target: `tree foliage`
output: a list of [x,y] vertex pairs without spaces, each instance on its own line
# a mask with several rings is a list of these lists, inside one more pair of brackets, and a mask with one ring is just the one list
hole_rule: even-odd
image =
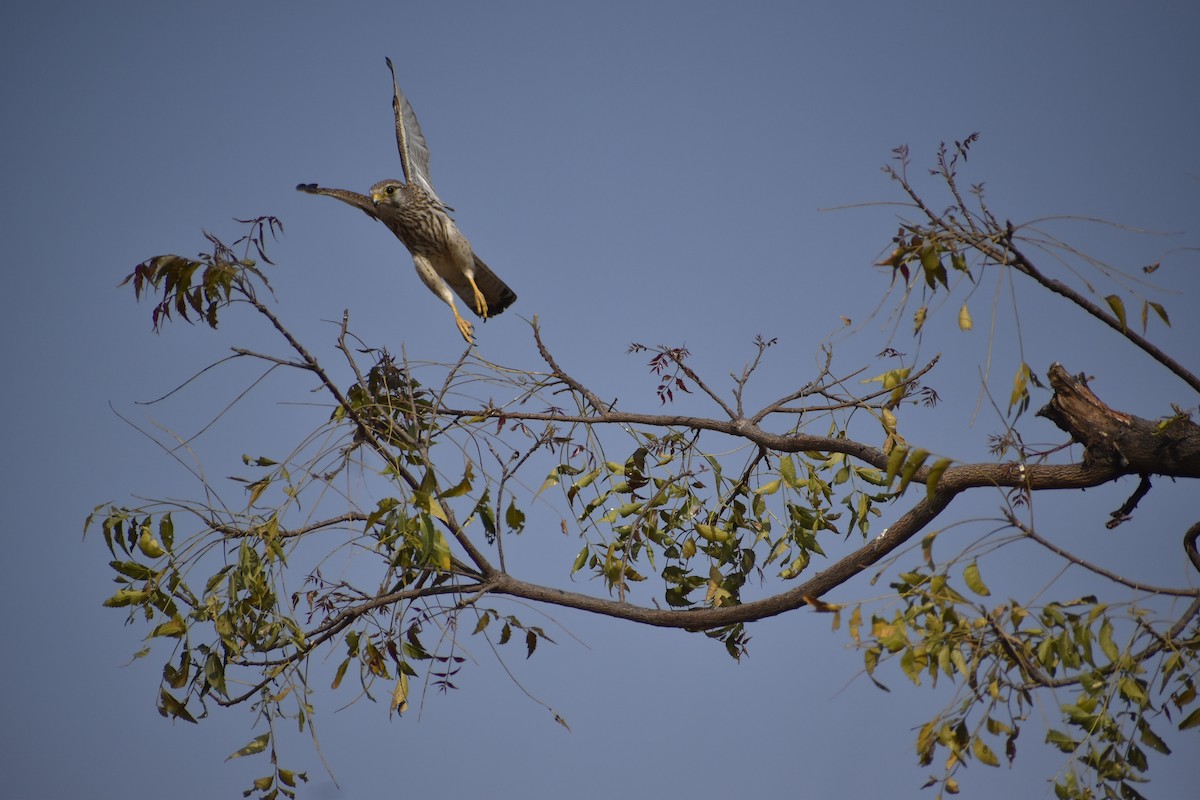
[[[910,408],[936,406],[937,357],[921,363],[892,348],[882,352],[877,375],[836,367],[832,348],[806,382],[764,404],[750,405],[747,389],[777,343],[760,337],[728,392],[694,369],[686,348],[633,344],[630,352],[648,360],[658,407],[632,411],[561,366],[535,319],[530,330],[540,363],[499,366],[470,349],[454,364],[425,365],[357,339],[345,314],[336,339],[336,366],[320,362],[292,333],[269,292],[267,246],[283,225],[266,217],[242,222],[249,231],[230,247],[206,233],[212,251],[195,258],[164,254],[139,264],[127,280],[138,298],[151,301],[154,328],[179,320],[214,326],[227,314],[245,312],[268,323],[280,342],[273,354],[235,347],[231,359],[304,375],[318,387],[324,421],[287,452],[244,456],[235,500],[201,476],[195,499],[98,506],[87,521],[103,535],[119,587],[106,603],[149,625],[149,639],[169,641],[157,707],[162,715],[195,723],[215,707],[252,705],[263,731],[230,757],[269,752],[273,769],[245,793],[293,797],[306,775],[280,767],[274,724],[286,717],[310,727],[321,685],[354,686],[403,714],[415,686],[454,689],[464,640],[482,636],[502,658],[506,648],[530,658],[551,636],[513,613],[511,599],[568,607],[631,622],[702,633],[742,659],[754,621],[803,609],[827,613],[861,652],[865,671],[881,688],[895,676],[956,686],[955,700],[919,728],[914,743],[920,764],[941,766],[927,785],[955,794],[962,765],[1011,763],[1037,697],[1052,690],[1060,719],[1039,735],[1069,761],[1054,783],[1058,797],[1137,797],[1150,750],[1169,753],[1164,730],[1200,728],[1196,683],[1200,652],[1200,590],[1133,581],[1057,544],[1032,521],[1035,497],[1048,490],[1083,490],[1136,474],[1140,488],[1112,517],[1114,526],[1133,514],[1154,476],[1200,478],[1200,429],[1180,406],[1154,420],[1110,409],[1080,378],[1055,363],[1042,375],[1019,362],[990,461],[968,463],[932,453],[907,437],[903,419]],[[1195,393],[1200,379],[1148,339],[1151,322],[1170,323],[1164,306],[1144,299],[1136,316],[1121,295],[1078,290],[1044,272],[1030,252],[1066,248],[1031,225],[1016,226],[993,215],[979,185],[962,192],[957,175],[975,136],[940,149],[934,171],[945,194],[941,211],[916,192],[903,147],[887,171],[906,195],[912,219],[903,219],[881,267],[892,271],[898,313],[910,307],[916,336],[953,293],[997,272],[1059,295],[1093,321],[1116,331]],[[1097,577],[1105,591],[1078,597],[1014,599],[991,554],[1019,541]],[[554,585],[508,570],[504,550],[537,518],[541,537],[548,506],[579,549]],[[984,491],[999,499],[1001,521],[986,545],[958,539],[943,515],[961,498]],[[1039,411],[1081,447],[1029,446],[1020,434],[1035,384],[1051,387],[1053,400]],[[859,591],[881,579],[890,587],[882,599],[830,601]],[[1197,571],[1200,524],[1178,535]],[[364,507],[345,486],[370,481],[378,500]],[[669,412],[683,396],[712,409],[709,416]],[[604,592],[584,593],[563,587],[585,576]],[[975,324],[965,300],[955,313],[962,330]],[[315,668],[334,653],[331,675]]]

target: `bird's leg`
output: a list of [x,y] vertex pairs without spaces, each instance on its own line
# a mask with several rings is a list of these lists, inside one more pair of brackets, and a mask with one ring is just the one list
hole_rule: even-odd
[[465,341],[470,345],[474,345],[473,338],[473,327],[471,323],[463,318],[459,313],[455,305],[451,302],[450,306],[453,313],[458,328]]
[[489,311],[486,299],[481,291],[476,284],[473,275],[468,275],[468,280],[473,290],[475,306],[479,316],[483,319],[487,320]]
[[450,307],[455,319],[456,324],[461,334],[468,344],[473,344],[473,328],[470,322],[463,319],[457,309],[453,293],[450,287],[439,275],[433,264],[427,256],[418,254],[413,254],[413,261],[417,272],[423,283]]

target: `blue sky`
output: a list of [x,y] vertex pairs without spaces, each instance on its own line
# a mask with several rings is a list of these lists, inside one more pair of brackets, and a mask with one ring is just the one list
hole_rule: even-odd
[[[697,367],[717,380],[749,359],[754,335],[780,338],[763,373],[762,396],[783,393],[812,375],[817,347],[852,317],[860,333],[835,337],[844,364],[864,364],[889,341],[886,310],[871,320],[889,277],[873,267],[895,230],[896,207],[831,208],[901,199],[879,168],[905,143],[920,174],[939,143],[982,131],[966,174],[987,184],[992,209],[1016,221],[1066,213],[1176,234],[1144,237],[1080,222],[1058,223],[1055,233],[1129,271],[1162,260],[1155,280],[1175,326],[1160,341],[1196,370],[1198,268],[1195,250],[1200,194],[1195,89],[1200,12],[1194,4],[730,3],[213,3],[30,4],[5,10],[0,31],[5,262],[10,298],[2,318],[10,463],[4,480],[9,548],[0,570],[7,656],[0,661],[0,797],[114,797],[167,791],[180,799],[238,796],[265,761],[221,762],[253,733],[246,711],[221,712],[197,727],[165,721],[154,712],[159,661],[128,662],[145,632],[99,604],[112,591],[101,539],[78,536],[84,515],[102,501],[189,494],[188,476],[114,413],[194,430],[206,419],[202,404],[231,399],[230,387],[215,381],[161,410],[134,404],[163,394],[235,343],[264,341],[262,329],[231,321],[216,332],[178,327],[153,336],[147,314],[117,282],[143,258],[203,250],[202,228],[231,239],[241,233],[231,218],[275,214],[285,222],[272,280],[286,320],[325,357],[344,308],[364,338],[430,361],[456,359],[462,348],[447,310],[417,282],[408,256],[385,228],[335,201],[295,193],[299,181],[359,190],[398,174],[384,55],[390,55],[431,145],[433,183],[480,254],[520,295],[515,307],[479,329],[481,354],[497,362],[537,367],[526,320],[537,314],[560,363],[604,394],[646,411],[658,406],[642,359],[625,355],[629,341],[689,346]],[[422,715],[389,722],[384,705],[322,695],[318,731],[339,791],[303,740],[290,743],[293,763],[309,771],[313,798],[489,791],[535,797],[788,792],[796,797],[915,796],[928,771],[914,764],[912,729],[933,714],[939,695],[891,673],[887,695],[857,676],[862,662],[824,618],[800,613],[754,626],[750,658],[736,665],[707,639],[551,611],[574,635],[516,667],[521,683],[566,716],[574,733],[563,732],[487,658],[464,674],[459,692],[426,698]],[[1066,307],[1017,285],[1023,357],[1040,372],[1054,359],[1096,376],[1095,389],[1117,408],[1150,418],[1197,402],[1184,386]],[[1178,552],[1180,532],[1196,517],[1195,487],[1159,482],[1134,521],[1110,533],[1101,524],[1132,487],[1047,501],[1041,523],[1144,579],[1194,584]],[[948,402],[937,414],[914,415],[908,437],[955,458],[979,458],[998,422],[985,412],[971,425],[992,302],[998,296],[996,366],[1002,391],[1016,351],[1008,288],[986,287],[971,298],[977,331],[960,336],[947,313],[913,352],[948,354],[933,382]],[[300,438],[317,418],[285,400],[287,385],[255,395],[205,440],[214,460]],[[1016,770],[971,770],[962,783],[973,797],[1048,796],[1057,756],[1038,751],[1033,720]],[[1154,762],[1152,796],[1182,796],[1200,749],[1195,737],[1178,740],[1176,758]],[[543,572],[579,547],[554,531],[529,530],[512,556]],[[881,592],[861,581],[843,588],[840,603]],[[213,460],[212,475],[232,474],[233,462]],[[994,515],[996,498],[985,498],[973,513]],[[1047,442],[1059,438],[1044,422],[1033,429]]]

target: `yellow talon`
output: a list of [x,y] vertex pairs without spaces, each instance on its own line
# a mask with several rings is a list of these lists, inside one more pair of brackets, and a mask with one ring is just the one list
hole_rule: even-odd
[[460,316],[456,309],[452,307],[456,323],[459,330],[464,339],[469,345],[473,345],[473,327],[471,323]]
[[488,305],[484,296],[476,284],[473,276],[467,278],[474,292],[475,306],[478,314],[481,318],[486,320],[488,317]]

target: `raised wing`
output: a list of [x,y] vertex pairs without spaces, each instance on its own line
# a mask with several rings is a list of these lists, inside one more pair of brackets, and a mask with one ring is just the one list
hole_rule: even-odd
[[397,144],[402,167],[406,182],[419,186],[438,204],[448,208],[444,202],[440,200],[433,188],[429,174],[429,166],[430,152],[411,104],[398,86],[392,61],[388,56],[385,60],[393,79],[393,107],[395,119]]

